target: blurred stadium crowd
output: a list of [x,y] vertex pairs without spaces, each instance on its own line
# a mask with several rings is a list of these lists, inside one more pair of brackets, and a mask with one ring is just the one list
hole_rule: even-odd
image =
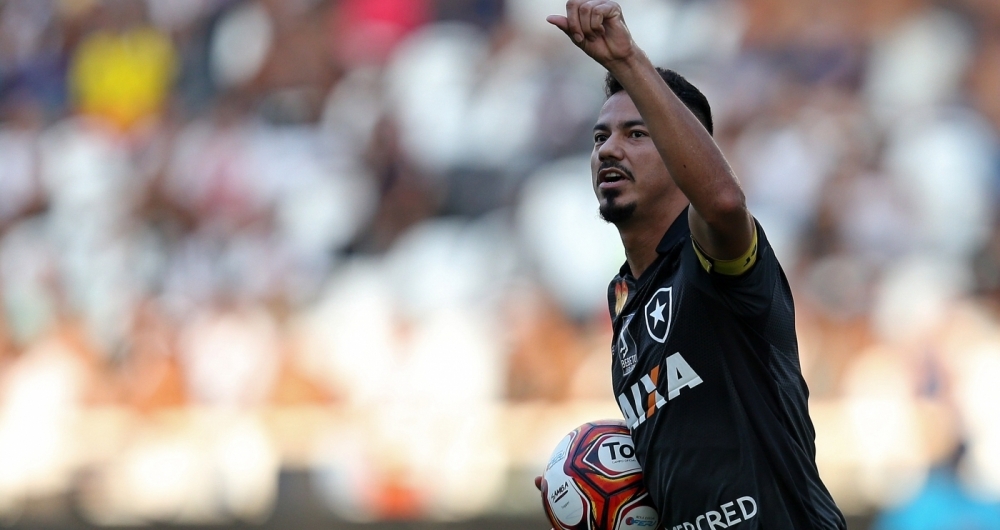
[[[488,512],[541,512],[530,481],[559,437],[581,421],[619,415],[611,394],[606,285],[624,258],[614,229],[599,221],[589,181],[590,128],[602,101],[602,73],[543,20],[564,8],[562,0],[4,0],[0,10],[0,521],[15,521],[35,499],[70,494],[77,509],[93,522],[266,520],[282,469],[305,469],[330,511],[351,519],[460,517]],[[627,22],[655,63],[676,69],[702,88],[714,106],[718,141],[730,159],[795,288],[803,370],[811,389],[821,471],[845,512],[880,513],[880,528],[951,528],[953,517],[1000,529],[1000,2],[990,0],[622,0]]]

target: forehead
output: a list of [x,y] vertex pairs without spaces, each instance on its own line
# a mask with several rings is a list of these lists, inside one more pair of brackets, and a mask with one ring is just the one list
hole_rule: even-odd
[[631,99],[625,91],[620,91],[611,96],[603,105],[597,119],[597,124],[609,127],[619,126],[626,122],[633,122],[641,119],[639,112]]

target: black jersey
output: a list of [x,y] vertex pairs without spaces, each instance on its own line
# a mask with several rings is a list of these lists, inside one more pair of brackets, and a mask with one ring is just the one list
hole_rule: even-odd
[[740,276],[726,276],[710,270],[698,256],[685,212],[678,217],[657,247],[658,257],[637,281],[625,265],[608,290],[613,322],[613,386],[620,407],[631,430],[648,489],[666,530],[708,530],[725,528],[778,530],[845,529],[847,523],[820,479],[815,462],[814,430],[807,409],[808,391],[799,367],[791,289],[759,224],[754,265]]

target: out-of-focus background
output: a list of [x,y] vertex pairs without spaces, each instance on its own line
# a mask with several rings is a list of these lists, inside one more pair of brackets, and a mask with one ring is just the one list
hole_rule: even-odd
[[[23,527],[242,525],[297,528],[547,528],[532,481],[563,434],[586,420],[621,416],[611,394],[606,285],[624,259],[616,231],[598,220],[587,168],[592,123],[602,103],[602,72],[543,19],[564,9],[562,0],[3,0],[0,9],[0,525]],[[707,94],[714,108],[718,141],[742,180],[752,210],[766,229],[795,291],[802,367],[810,387],[820,472],[855,529],[1000,529],[1000,1],[983,0],[623,0],[626,20],[654,63],[681,71]]]

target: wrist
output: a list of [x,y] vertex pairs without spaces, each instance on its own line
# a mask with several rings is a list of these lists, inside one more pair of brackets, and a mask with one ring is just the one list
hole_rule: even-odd
[[651,66],[651,63],[642,50],[633,43],[629,52],[621,57],[609,61],[603,65],[619,82],[624,82],[623,78],[628,76],[633,73],[641,71],[644,67]]

